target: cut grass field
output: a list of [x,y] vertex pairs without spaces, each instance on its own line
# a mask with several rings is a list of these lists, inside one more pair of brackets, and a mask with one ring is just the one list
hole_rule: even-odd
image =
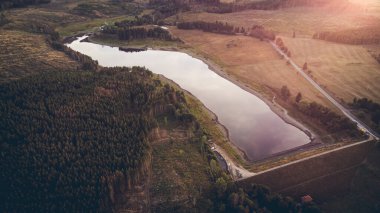
[[241,27],[250,28],[254,25],[262,25],[266,28],[272,30],[277,34],[287,36],[292,36],[294,30],[298,36],[310,38],[314,33],[322,31],[332,31],[359,27],[370,26],[376,23],[380,22],[380,14],[374,15],[370,13],[366,13],[361,9],[357,11],[346,8],[337,8],[333,7],[329,8],[309,7],[297,7],[293,8],[287,8],[276,10],[249,10],[238,12],[221,14],[202,12],[188,12],[180,14],[177,20],[177,15],[166,19],[171,22],[178,21],[192,21],[199,20],[211,22],[219,21],[229,23]]
[[0,30],[0,44],[1,48],[0,55],[0,82],[23,77],[36,73],[47,71],[62,71],[75,70],[79,65],[78,63],[72,60],[62,52],[56,51],[54,50],[47,44],[44,36],[17,31],[8,31]]
[[338,99],[342,99],[347,102],[351,102],[354,97],[359,98],[369,98],[376,102],[380,102],[380,65],[370,54],[367,49],[359,45],[347,45],[317,40],[309,39],[282,37],[286,46],[289,48],[292,54],[292,59],[301,67],[306,61],[308,64],[308,69],[312,71],[312,74],[320,85],[326,86],[328,91]]
[[315,101],[324,105],[334,108],[328,101],[301,76],[286,63],[267,42],[262,42],[257,39],[245,36],[232,36],[215,34],[194,30],[180,30],[172,28],[171,32],[180,38],[197,52],[207,59],[210,59],[220,65],[223,71],[243,84],[262,94],[267,96],[268,100],[271,100],[273,96],[272,89],[278,89],[285,85],[287,85],[294,97],[298,92],[302,92],[304,100]]

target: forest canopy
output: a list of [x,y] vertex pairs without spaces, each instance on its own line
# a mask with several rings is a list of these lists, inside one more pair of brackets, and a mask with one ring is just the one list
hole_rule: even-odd
[[0,166],[0,207],[7,212],[85,212],[110,211],[113,202],[112,197],[113,189],[117,182],[125,182],[127,186],[132,184],[145,174],[149,160],[149,152],[148,133],[157,123],[154,116],[167,113],[175,114],[179,118],[189,118],[187,114],[182,114],[180,102],[184,101],[183,95],[153,77],[152,73],[144,68],[136,67],[132,68],[104,68],[99,72],[52,72],[21,79],[0,85]]
[[14,7],[24,7],[29,5],[36,4],[50,3],[51,0],[2,0],[0,3],[0,9],[6,9]]

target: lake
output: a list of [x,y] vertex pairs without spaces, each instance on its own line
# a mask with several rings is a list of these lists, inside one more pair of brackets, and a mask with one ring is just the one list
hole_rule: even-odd
[[310,139],[303,131],[287,123],[274,113],[266,103],[256,96],[248,92],[209,69],[208,65],[202,61],[182,52],[154,50],[149,50],[138,52],[126,52],[122,51],[118,48],[86,42],[79,42],[86,37],[81,37],[67,45],[67,46],[98,61],[100,65],[105,67],[122,66],[143,66],[149,69],[154,73],[161,74],[177,83],[180,87],[190,92],[196,97],[209,109],[218,116],[218,121],[228,129],[231,141],[240,149],[245,152],[248,158],[253,161],[262,159],[270,156],[276,153],[284,151],[309,143]]

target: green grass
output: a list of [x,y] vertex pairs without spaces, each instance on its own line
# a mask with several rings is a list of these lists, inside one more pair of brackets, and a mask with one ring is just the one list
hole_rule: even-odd
[[100,18],[87,21],[83,22],[74,23],[63,27],[59,27],[56,29],[62,37],[74,35],[78,33],[88,32],[95,31],[93,30],[100,27],[103,25],[111,25],[119,21],[125,20],[133,17],[125,16],[116,16],[118,17],[106,18]]

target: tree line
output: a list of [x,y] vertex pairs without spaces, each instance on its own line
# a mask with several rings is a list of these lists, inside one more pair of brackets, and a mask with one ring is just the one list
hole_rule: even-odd
[[194,21],[192,22],[181,22],[177,23],[177,28],[180,29],[189,30],[196,29],[201,30],[207,32],[217,33],[224,34],[232,35],[240,33],[243,34],[251,36],[257,38],[261,40],[267,39],[271,40],[275,40],[276,35],[271,31],[264,28],[263,26],[259,25],[255,25],[250,29],[246,29],[243,27],[236,27],[230,24],[217,21],[216,22]]
[[197,21],[194,21],[190,22],[181,22],[177,23],[177,27],[178,29],[187,30],[195,30],[193,29],[201,30],[205,32],[217,33],[230,35],[234,35],[239,33],[242,34],[248,35],[259,39],[262,40],[266,39],[273,40],[276,38],[276,35],[271,31],[264,28],[263,26],[259,25],[255,25],[250,29],[246,29],[243,27],[236,27],[230,24],[221,22],[219,21],[213,22]]
[[72,59],[81,63],[81,67],[78,67],[78,69],[89,70],[97,70],[98,66],[98,62],[91,59],[92,58],[79,52],[75,51],[68,47],[64,45],[60,39],[60,37],[59,33],[55,31],[55,29],[48,24],[35,22],[31,24],[30,25],[28,30],[34,33],[44,34],[47,36],[46,39],[47,42],[53,49],[64,52],[67,55]]
[[201,30],[207,32],[219,33],[224,34],[234,34],[237,32],[241,33],[245,32],[245,28],[236,28],[233,26],[227,23],[223,23],[218,21],[214,22],[196,21],[192,21],[194,22],[183,22],[177,23],[177,28],[179,29],[183,29],[187,30],[196,29]]
[[235,12],[252,9],[255,10],[275,10],[279,8],[280,8],[282,0],[262,0],[262,1],[258,1],[239,3],[226,3],[220,2],[212,6],[207,8],[207,12],[214,13],[230,13]]
[[356,124],[349,119],[338,114],[326,107],[322,105],[315,102],[307,103],[309,102],[301,102],[295,105],[297,110],[306,115],[313,120],[323,126],[326,131],[332,134],[338,133],[342,135],[354,138],[363,136],[357,128]]
[[229,13],[241,11],[246,10],[275,10],[286,7],[298,6],[311,5],[322,5],[329,2],[329,0],[320,0],[316,1],[302,0],[263,0],[259,1],[246,1],[240,2],[238,1],[230,3],[222,2],[216,2],[208,7],[207,7],[206,11],[212,13]]
[[366,114],[369,115],[369,119],[365,119],[365,115],[359,114],[362,120],[364,117],[364,120],[369,120],[369,126],[371,126],[375,131],[380,132],[380,104],[366,98],[359,98],[361,99],[354,98],[352,103],[349,104],[353,109],[362,111]]
[[[117,31],[118,38],[121,40],[129,40],[138,39],[153,38],[162,40],[171,41],[175,40],[168,31],[161,28],[162,27],[157,27],[146,29],[148,28],[142,27],[138,27],[134,28],[118,28]],[[111,30],[112,31],[106,30],[101,31],[104,33],[109,33],[114,35],[115,31]]]
[[168,31],[156,26],[157,27],[145,27],[142,25],[148,25],[156,23],[151,15],[144,15],[140,17],[135,15],[134,19],[129,19],[117,22],[113,25],[103,26],[101,30],[102,33],[107,34],[118,35],[119,40],[128,40],[139,39],[152,38],[164,40],[171,41],[175,40]]
[[49,3],[52,1],[50,0],[2,0],[0,3],[0,9],[2,10],[15,7],[24,7],[29,5],[38,4],[42,4]]
[[135,16],[134,19],[129,19],[118,22],[114,22],[116,23],[114,25],[117,27],[127,27],[125,28],[136,26],[140,26],[149,24],[153,24],[155,23],[153,17],[150,15],[145,15],[141,16]]
[[318,39],[323,40],[340,43],[357,45],[374,44],[380,44],[380,33],[379,26],[373,26],[369,27],[364,27],[356,29],[352,29],[335,32],[330,32],[328,31],[315,33],[313,36],[313,39]]
[[282,39],[280,38],[276,38],[275,42],[278,47],[289,57],[291,57],[291,52],[285,45]]
[[276,193],[271,192],[269,188],[261,185],[253,184],[243,187],[236,185],[238,184],[230,183],[224,184],[223,181],[217,181],[216,185],[214,189],[214,194],[210,197],[213,201],[213,208],[211,212],[305,212],[316,213],[321,212],[314,202],[301,204],[297,202],[293,199],[289,197],[285,197],[280,195]]
[[318,123],[323,126],[326,131],[332,134],[338,134],[342,136],[354,138],[362,137],[363,135],[357,128],[356,124],[348,118],[338,114],[327,107],[313,101],[313,102],[302,101],[302,93],[298,92],[294,99],[290,99],[292,95],[288,87],[284,84],[278,92],[280,97],[283,101],[292,103],[296,110],[307,116],[309,118],[313,120],[313,122]]

